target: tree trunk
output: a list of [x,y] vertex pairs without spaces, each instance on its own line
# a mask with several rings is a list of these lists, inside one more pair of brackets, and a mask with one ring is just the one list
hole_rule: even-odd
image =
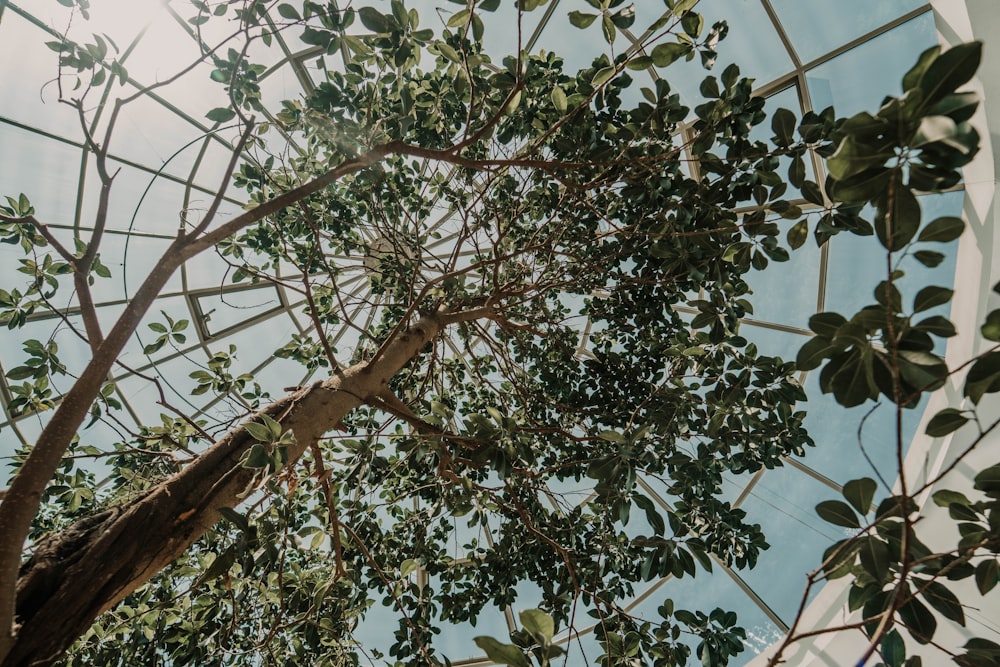
[[[241,504],[240,496],[257,471],[240,466],[240,458],[247,447],[257,441],[241,425],[228,433],[183,470],[127,504],[101,512],[40,540],[31,559],[22,566],[18,579],[16,613],[18,626],[13,646],[0,667],[35,667],[51,664],[89,627],[95,618],[133,592],[180,555],[221,518],[217,509]],[[353,409],[385,391],[389,379],[439,333],[444,323],[443,313],[423,316],[414,326],[391,339],[373,360],[336,373],[331,378],[300,389],[261,410],[295,434],[295,443],[287,448],[290,464]]]

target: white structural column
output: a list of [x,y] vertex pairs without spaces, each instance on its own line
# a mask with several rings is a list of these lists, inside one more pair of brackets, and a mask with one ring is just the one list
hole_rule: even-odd
[[[959,241],[955,283],[956,294],[950,315],[960,334],[948,341],[947,356],[951,368],[993,345],[979,336],[979,327],[988,312],[1000,307],[1000,297],[990,289],[1000,281],[1000,235],[996,229],[1000,218],[1000,105],[1000,4],[995,0],[932,0],[940,41],[945,46],[975,40],[985,42],[984,59],[977,78],[970,87],[982,94],[984,102],[973,121],[982,136],[982,150],[976,160],[964,169],[966,193],[963,212],[969,227]],[[944,388],[932,396],[907,455],[906,466],[907,479],[911,488],[938,474],[966,450],[975,437],[975,428],[969,425],[944,438],[930,438],[923,434],[926,423],[938,410],[948,406],[963,406],[961,376],[957,376]],[[966,608],[967,628],[955,628],[953,623],[942,620],[934,642],[946,648],[958,651],[970,636],[982,636],[1000,644],[1000,595],[995,588],[990,597],[982,598],[971,579],[953,588]],[[838,667],[857,664],[868,643],[859,630],[822,634],[804,640],[786,650],[783,665],[794,667]],[[847,611],[846,601],[849,577],[827,583],[807,608],[798,628],[800,632],[830,628],[859,619]],[[977,447],[934,488],[969,489],[976,471],[1000,462],[1000,434],[994,433]],[[931,503],[932,488],[918,498],[925,516],[919,527],[919,536],[933,548],[953,549],[959,537],[945,510]],[[987,420],[1000,417],[1000,401],[988,395],[978,409]],[[930,647],[921,647],[920,653],[934,664],[953,664],[947,656]],[[771,647],[749,663],[750,667],[764,667],[777,647]],[[917,646],[903,632],[909,649]],[[877,656],[867,662],[877,664]]]

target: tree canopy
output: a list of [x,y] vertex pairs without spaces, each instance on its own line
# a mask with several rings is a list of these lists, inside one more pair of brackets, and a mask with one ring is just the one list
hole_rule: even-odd
[[[497,0],[457,3],[440,28],[400,0],[374,6],[248,1],[192,4],[191,30],[205,33],[198,62],[177,67],[181,78],[203,62],[230,102],[206,114],[233,143],[219,192],[204,211],[185,210],[176,236],[106,331],[93,309],[92,286],[112,274],[100,252],[116,175],[110,157],[120,111],[173,79],[128,93],[128,71],[104,37],[54,40],[61,100],[77,113],[101,178],[95,223],[66,240],[27,196],[12,192],[0,210],[3,240],[22,247],[27,285],[0,291],[1,317],[14,330],[44,310],[77,314],[93,358],[60,394],[51,389],[68,372],[51,340],[29,340],[9,380],[24,381],[7,410],[45,414],[45,428],[35,444],[16,456],[12,482],[0,506],[0,665],[60,664],[449,664],[434,639],[443,625],[464,623],[530,598],[515,636],[475,638],[490,660],[511,665],[556,662],[571,645],[554,636],[593,627],[599,664],[722,665],[743,650],[744,630],[733,612],[666,598],[656,619],[636,618],[622,606],[642,583],[663,576],[692,577],[717,565],[752,568],[768,545],[761,529],[723,497],[723,476],[779,466],[813,444],[803,426],[805,394],[793,373],[821,367],[821,388],[849,407],[883,397],[903,411],[950,378],[934,340],[955,333],[946,317],[916,315],[950,300],[952,289],[928,286],[904,301],[898,258],[911,255],[928,267],[942,261],[933,245],[955,241],[965,226],[958,217],[923,221],[914,193],[951,188],[978,149],[979,135],[968,123],[978,99],[958,90],[977,70],[980,45],[928,50],[879,111],[837,120],[834,111],[768,114],[735,64],[704,78],[701,103],[689,109],[670,85],[670,65],[695,58],[710,68],[728,25],[706,26],[692,0],[668,0],[654,25],[634,27],[635,9],[620,0],[588,1],[594,11],[569,13],[567,31],[600,21],[606,42],[585,69],[569,69],[559,54],[525,48],[496,61],[482,47]],[[900,628],[921,645],[932,640],[938,616],[964,625],[962,608],[946,580],[973,577],[984,595],[997,581],[996,466],[976,479],[984,498],[939,491],[963,533],[958,547],[938,553],[918,539],[914,488],[881,489],[873,479],[857,479],[816,509],[822,519],[856,532],[831,547],[809,584],[851,574],[851,604],[885,664],[898,667],[907,659]],[[275,355],[301,363],[303,375],[272,386],[233,368],[238,349],[216,349],[206,364],[191,359],[192,394],[216,396],[212,409],[194,414],[167,401],[153,372],[163,416],[114,442],[91,441],[87,426],[116,417],[115,378],[131,372],[121,352],[138,331],[151,361],[180,353],[192,324],[173,313],[147,313],[174,270],[204,251],[218,253],[233,284],[276,284],[299,295],[312,329],[272,343]],[[762,354],[740,334],[740,320],[754,312],[747,275],[782,261],[810,238],[820,245],[841,231],[870,236],[885,249],[889,269],[870,306],[855,314],[822,313],[809,320],[815,338],[785,359]],[[259,88],[268,53],[290,31],[311,47],[323,80],[305,95],[269,109]],[[973,404],[1000,388],[1000,352],[990,351],[972,362],[964,390]],[[360,622],[378,606],[392,611],[397,624],[381,649],[354,640]],[[972,412],[952,407],[930,421],[929,435],[946,435],[975,420]],[[963,665],[995,665],[1000,648],[981,638],[957,659]],[[829,177],[823,185],[807,178],[804,164],[813,154],[826,161]],[[641,48],[616,49],[618,31],[642,28]],[[227,187],[241,193],[243,212],[222,218]],[[239,28],[215,43],[206,36],[216,20]],[[545,0],[520,0],[518,16],[547,9]],[[629,72],[656,71],[655,85],[641,87]],[[86,19],[87,0],[59,1]],[[981,333],[999,340],[993,314]],[[969,450],[994,429],[983,423]]]

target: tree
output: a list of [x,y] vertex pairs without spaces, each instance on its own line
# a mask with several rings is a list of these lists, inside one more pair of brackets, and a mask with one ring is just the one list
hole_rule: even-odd
[[[520,50],[496,64],[481,49],[492,0],[456,7],[439,36],[399,0],[381,8],[253,1],[194,5],[193,31],[228,13],[240,30],[201,52],[231,104],[208,111],[208,119],[239,131],[217,195],[199,218],[189,217],[107,334],[94,313],[90,286],[110,273],[99,257],[115,175],[108,162],[116,124],[123,107],[196,70],[195,63],[163,82],[93,108],[88,99],[124,87],[129,74],[105,39],[56,41],[60,86],[77,77],[80,88],[60,95],[75,110],[102,177],[93,232],[62,240],[26,196],[12,196],[1,212],[5,239],[24,247],[28,286],[0,294],[11,329],[70,291],[94,358],[58,398],[50,386],[65,369],[50,341],[27,341],[25,363],[7,375],[26,382],[13,408],[50,414],[38,442],[21,456],[0,509],[0,666],[50,664],[77,640],[65,663],[354,663],[365,649],[349,641],[358,619],[379,598],[400,615],[390,656],[404,665],[444,662],[430,640],[440,622],[474,621],[486,608],[511,602],[521,581],[537,586],[539,610],[525,612],[513,644],[484,636],[477,640],[491,658],[515,666],[560,655],[552,633],[590,614],[607,665],[640,657],[659,665],[685,664],[693,649],[705,664],[723,664],[743,647],[735,614],[663,606],[657,625],[631,618],[617,603],[640,582],[660,575],[693,576],[715,557],[728,565],[751,567],[766,544],[759,529],[719,497],[723,473],[772,467],[808,446],[792,363],[760,354],[738,334],[739,320],[751,311],[745,274],[787,257],[777,219],[799,220],[786,238],[793,249],[808,237],[808,220],[785,196],[789,184],[827,212],[814,227],[818,243],[841,231],[870,232],[860,202],[877,201],[876,230],[889,252],[906,251],[920,224],[892,193],[952,186],[963,159],[974,155],[977,138],[963,123],[976,102],[953,92],[975,72],[977,48],[928,54],[909,77],[910,97],[880,116],[837,121],[831,109],[800,120],[783,111],[772,118],[773,146],[750,137],[767,116],[735,66],[705,80],[692,112],[661,78],[632,104],[630,72],[699,57],[709,66],[726,24],[706,28],[689,0],[669,2],[640,49],[596,57],[591,68],[569,73],[555,54]],[[161,396],[165,415],[119,442],[87,442],[85,421],[114,419],[121,351],[141,326],[155,334],[145,354],[182,349],[187,323],[172,316],[146,317],[155,297],[184,260],[212,250],[230,264],[232,282],[275,283],[299,293],[313,329],[282,343],[274,353],[301,362],[314,378],[301,386],[272,388],[231,370],[234,351],[221,350],[191,374],[197,392],[219,396],[218,411],[187,415]],[[877,313],[819,319],[801,367],[829,357],[825,387],[852,405],[882,391],[901,407],[948,375],[924,344],[947,327],[903,327],[890,275]],[[294,31],[324,59],[343,59],[307,97],[267,110],[248,51],[269,46],[285,31]],[[865,589],[881,622],[871,636],[887,640],[896,612],[911,629],[915,597]],[[569,18],[578,27],[600,20],[609,45],[635,18],[621,1]],[[829,158],[832,179],[822,189],[795,169],[809,149]],[[223,222],[216,218],[229,183],[247,192],[245,212]],[[469,536],[459,559],[448,551],[460,525],[495,527],[495,542]],[[827,569],[850,565],[866,533],[832,550]],[[113,482],[102,487],[87,477],[88,456],[106,462]],[[944,240],[956,231],[948,222],[926,225],[918,240]],[[353,351],[342,350],[329,333],[343,324],[357,331]],[[586,503],[571,502],[558,489],[581,482],[594,491]],[[884,167],[900,145],[927,159]],[[374,297],[361,301],[343,286],[359,279]],[[650,492],[643,479],[663,480],[669,503]],[[623,525],[641,516],[646,536],[630,537]],[[899,591],[911,580],[908,556],[901,557]],[[779,172],[779,155],[793,158],[787,179]],[[696,177],[680,168],[684,159],[698,162]],[[519,15],[547,3],[523,0]],[[65,2],[85,17],[87,1]],[[975,548],[991,549],[990,531]],[[870,345],[880,335],[887,354]]]

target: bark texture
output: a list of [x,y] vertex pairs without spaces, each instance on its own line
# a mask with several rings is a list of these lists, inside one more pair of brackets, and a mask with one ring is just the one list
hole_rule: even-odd
[[[32,558],[23,565],[18,578],[16,612],[17,628],[13,646],[0,667],[35,667],[52,664],[90,625],[97,616],[115,605],[179,556],[220,519],[218,507],[237,507],[243,500],[239,497],[256,472],[239,465],[243,452],[256,441],[242,425],[227,434],[183,470],[131,502],[84,519],[58,533],[47,536],[36,545]],[[421,317],[413,326],[396,334],[373,360],[336,373],[331,378],[302,388],[261,410],[295,434],[295,444],[287,449],[291,463],[335,425],[351,410],[385,392],[389,379],[439,333],[447,317],[439,313]]]

